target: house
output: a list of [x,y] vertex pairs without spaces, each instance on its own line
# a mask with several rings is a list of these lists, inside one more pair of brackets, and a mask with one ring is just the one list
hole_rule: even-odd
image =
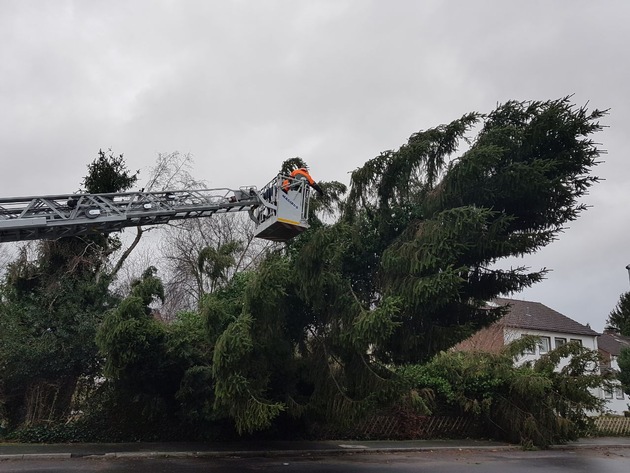
[[556,311],[538,302],[498,298],[487,304],[492,307],[509,305],[509,312],[498,321],[486,328],[479,331],[453,348],[459,351],[484,351],[497,352],[510,342],[525,335],[531,335],[540,337],[540,341],[537,347],[530,353],[524,353],[519,363],[534,360],[550,350],[570,341],[575,341],[588,348],[594,350],[598,350],[597,339],[599,334],[588,326],[583,325]]
[[[626,348],[630,348],[630,337],[626,337],[610,331],[606,331],[598,337],[598,346],[600,354],[602,357],[602,369],[609,369],[615,372],[619,372],[619,366],[617,362],[618,357],[622,349]],[[603,395],[611,411],[618,413],[629,410],[630,400],[620,386],[616,386],[611,390],[604,391]]]
[[[577,342],[588,349],[599,350],[598,339],[601,335],[590,328],[538,302],[498,298],[487,304],[491,307],[504,306],[509,305],[509,312],[494,324],[477,332],[452,348],[456,351],[475,351],[498,352],[507,344],[525,335],[531,335],[539,337],[539,343],[532,351],[524,353],[517,361],[518,364],[536,360],[549,351],[569,342]],[[624,395],[616,390],[611,400],[611,393],[601,389],[595,394],[601,398],[607,399],[607,407],[612,413],[621,414],[627,409],[622,399],[616,399]],[[611,356],[618,356],[619,350],[615,351],[611,348]]]

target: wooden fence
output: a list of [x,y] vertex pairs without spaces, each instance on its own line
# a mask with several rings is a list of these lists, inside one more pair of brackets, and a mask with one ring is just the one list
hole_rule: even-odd
[[[474,438],[482,435],[482,428],[473,417],[420,416],[406,413],[372,415],[350,426],[316,426],[312,432],[314,438],[359,439],[367,440],[390,439],[426,439],[449,438]],[[594,430],[592,435],[609,436],[630,436],[630,417],[599,417],[594,420]]]
[[319,438],[360,439],[368,440],[385,439],[425,439],[448,438],[463,438],[479,436],[479,427],[476,421],[470,417],[457,417],[398,415],[373,415],[351,426],[341,427],[334,427],[328,426],[324,429],[315,428],[314,436]]
[[598,417],[595,421],[595,427],[598,435],[623,436],[630,435],[630,417]]

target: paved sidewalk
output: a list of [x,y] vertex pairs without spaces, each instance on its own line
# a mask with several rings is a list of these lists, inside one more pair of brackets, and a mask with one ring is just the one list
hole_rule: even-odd
[[[335,454],[358,452],[366,453],[450,450],[486,450],[493,451],[517,449],[521,446],[499,442],[475,440],[417,440],[415,441],[293,441],[213,443],[194,442],[144,443],[99,443],[89,444],[81,443],[59,444],[20,444],[0,443],[0,460],[19,459],[54,459],[101,456],[135,458],[160,457],[242,457]],[[586,439],[554,447],[567,449],[584,448],[630,448],[630,437],[607,437]]]

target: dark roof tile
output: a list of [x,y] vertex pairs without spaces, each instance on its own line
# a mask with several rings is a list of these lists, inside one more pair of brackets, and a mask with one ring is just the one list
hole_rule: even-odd
[[609,332],[603,334],[598,337],[598,345],[599,349],[610,354],[614,356],[619,356],[620,352],[622,348],[630,347],[630,337],[626,337],[613,333],[607,333]]
[[540,303],[536,302],[518,300],[501,298],[496,298],[493,302],[499,305],[510,305],[510,311],[502,318],[500,322],[508,326],[527,329],[579,335],[598,336],[597,332]]

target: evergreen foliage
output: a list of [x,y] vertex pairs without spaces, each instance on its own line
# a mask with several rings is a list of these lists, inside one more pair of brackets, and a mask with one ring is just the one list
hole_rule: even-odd
[[[214,349],[212,369],[215,382],[215,407],[226,411],[234,418],[238,432],[251,432],[269,427],[271,420],[287,407],[282,401],[270,401],[270,393],[281,399],[285,386],[273,386],[274,376],[286,380],[292,379],[287,369],[291,366],[291,346],[284,338],[284,321],[289,314],[286,306],[282,305],[282,296],[285,292],[288,273],[285,260],[277,259],[269,259],[259,270],[249,282],[244,294],[244,304],[240,313],[233,313],[231,322],[218,338]],[[274,392],[274,388],[280,388],[280,392]],[[273,297],[265,297],[269,293]]]
[[[585,209],[579,200],[598,179],[590,174],[600,153],[590,136],[601,129],[602,111],[577,108],[566,98],[547,102],[506,102],[487,115],[469,113],[454,122],[414,134],[399,150],[383,152],[352,173],[350,192],[339,182],[321,182],[325,194],[311,200],[310,230],[283,246],[277,245],[254,269],[234,274],[245,244],[233,238],[206,244],[190,255],[200,297],[197,310],[180,313],[170,325],[156,319],[151,308],[168,296],[155,268],[149,267],[131,286],[126,298],[116,301],[109,292],[108,256],[120,245],[118,239],[99,236],[39,244],[35,260],[23,253],[6,274],[0,306],[0,413],[12,412],[12,427],[25,423],[32,386],[55,384],[71,394],[80,378],[106,378],[90,396],[84,422],[115,440],[174,438],[184,434],[207,439],[228,419],[240,435],[302,421],[349,424],[369,412],[396,404],[421,412],[465,412],[483,419],[494,436],[541,447],[573,437],[585,424],[584,411],[601,407],[588,390],[608,381],[596,374],[597,355],[570,343],[534,363],[513,367],[514,358],[533,340],[521,340],[499,355],[450,353],[445,350],[502,315],[504,308],[488,309],[485,301],[522,290],[544,278],[545,270],[498,270],[494,264],[502,258],[533,253],[548,244]],[[83,183],[88,193],[127,190],[136,180],[119,157],[100,151]],[[282,173],[306,163],[298,157],[282,164]],[[48,417],[62,420],[62,410]]]
[[[94,236],[62,238],[54,241],[41,241],[22,247],[17,259],[9,264],[0,291],[0,405],[4,404],[11,427],[36,425],[41,423],[62,420],[69,415],[75,393],[82,382],[100,377],[101,361],[95,341],[96,330],[108,308],[116,304],[117,300],[107,289],[112,279],[108,273],[108,257],[121,246],[118,238]],[[138,178],[127,172],[122,155],[118,157],[99,151],[99,155],[88,167],[89,172],[83,181],[87,192],[114,192],[128,189]]]
[[200,251],[197,261],[198,269],[198,273],[204,275],[211,281],[210,286],[210,293],[222,284],[226,283],[228,279],[228,270],[236,265],[236,254],[243,251],[243,243],[240,241],[232,240],[216,247],[207,246]]
[[[598,121],[604,112],[577,109],[566,99],[546,102],[507,102],[486,116],[469,114],[447,125],[413,135],[407,144],[395,152],[384,153],[353,173],[347,216],[352,221],[363,213],[372,220],[382,247],[379,263],[380,295],[392,293],[402,298],[407,311],[390,345],[382,347],[381,355],[394,361],[422,361],[500,316],[500,311],[479,311],[479,305],[498,295],[516,292],[542,279],[544,271],[528,273],[522,268],[504,271],[491,268],[501,258],[532,253],[554,240],[566,223],[576,218],[585,207],[577,201],[597,179],[589,175],[600,153],[589,136],[601,128]],[[462,157],[446,162],[470,128],[476,125],[482,127]]]
[[88,173],[82,182],[86,193],[97,194],[119,192],[129,190],[137,182],[139,171],[133,174],[127,169],[123,155],[115,156],[110,148],[107,152],[99,149],[98,156],[93,162],[88,165]]
[[[621,295],[616,307],[609,314],[606,324],[606,329],[630,338],[630,292],[626,292]],[[630,396],[630,349],[625,348],[621,350],[618,360],[619,371],[617,376],[625,393]]]
[[550,352],[533,363],[514,365],[515,360],[526,347],[535,347],[535,338],[525,337],[514,342],[499,354],[490,353],[442,352],[425,365],[408,365],[400,369],[400,373],[415,389],[430,388],[436,396],[428,405],[434,412],[456,414],[466,413],[477,417],[485,424],[487,432],[495,437],[528,446],[545,447],[575,439],[590,428],[589,411],[597,411],[603,407],[604,401],[592,394],[591,389],[604,385],[609,386],[611,374],[599,374],[599,358],[597,352],[587,349],[576,343],[569,343]]
[[300,168],[308,168],[307,164],[302,158],[298,157],[293,157],[295,158],[290,158],[284,161],[281,166],[280,173],[281,174],[286,176],[290,175],[293,170]]
[[110,400],[115,408],[125,417],[141,425],[150,426],[158,419],[166,417],[166,401],[174,395],[172,380],[168,379],[168,365],[165,361],[166,357],[166,328],[152,317],[148,306],[154,297],[159,297],[160,285],[155,283],[155,278],[149,271],[135,284],[131,294],[114,309],[108,313],[98,331],[96,340],[105,362],[103,372],[108,381],[100,390],[110,390]]
[[[264,263],[248,288],[243,311],[218,339],[213,366],[217,407],[228,409],[242,431],[268,426],[271,418],[285,409],[296,415],[308,411],[313,418],[346,421],[408,394],[392,366],[424,362],[501,316],[504,309],[484,308],[486,300],[519,291],[543,279],[546,270],[527,272],[525,268],[501,270],[492,267],[498,259],[535,252],[555,239],[566,223],[576,218],[585,207],[578,201],[598,179],[589,174],[600,153],[590,136],[601,129],[599,121],[605,112],[574,107],[567,98],[548,102],[508,102],[487,115],[471,113],[447,125],[416,133],[398,151],[387,151],[353,172],[350,194],[344,203],[341,191],[336,195],[340,218],[330,224],[313,217],[314,227]],[[294,410],[291,384],[275,390],[273,380],[281,374],[285,380],[300,379],[302,403]],[[470,147],[458,158],[453,158],[462,140]],[[309,367],[299,375],[284,368],[300,365]],[[472,139],[467,135],[476,127],[478,133]],[[416,395],[417,404],[425,402]]]
[[622,386],[623,391],[630,397],[630,348],[623,348],[620,353],[618,360],[619,372],[617,375],[617,377]]
[[149,305],[155,297],[160,297],[163,289],[151,271],[145,271],[142,279],[135,282],[131,295],[121,301],[119,305],[107,315],[99,329],[96,339],[99,347],[105,358],[104,373],[106,377],[130,384],[140,383],[145,387],[150,376],[156,372],[154,365],[158,360],[157,354],[165,336],[165,329],[151,315]]
[[626,292],[621,295],[615,308],[609,314],[607,321],[606,329],[611,330],[622,335],[630,337],[630,292]]

